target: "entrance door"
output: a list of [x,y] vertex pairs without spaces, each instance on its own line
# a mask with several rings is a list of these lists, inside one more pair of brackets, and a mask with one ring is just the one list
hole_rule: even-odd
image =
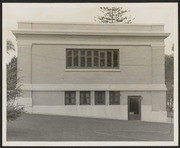
[[141,96],[128,96],[128,120],[141,120],[141,98],[140,100]]

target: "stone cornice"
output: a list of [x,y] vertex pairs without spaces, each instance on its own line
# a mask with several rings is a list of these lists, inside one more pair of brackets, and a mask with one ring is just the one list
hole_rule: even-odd
[[88,48],[85,46],[103,46],[103,48],[104,48],[108,47],[107,48],[114,46],[151,46],[151,48],[165,47],[164,43],[155,44],[153,43],[147,43],[137,42],[139,43],[135,42],[124,42],[120,43],[120,42],[111,43],[107,42],[101,43],[100,42],[96,43],[92,42],[94,43],[89,43],[81,42],[83,43],[75,42],[71,42],[65,41],[67,42],[59,41],[40,41],[36,40],[36,41],[27,42],[21,41],[19,41],[18,46],[24,46],[28,45],[26,46],[41,45],[60,45],[73,46],[71,45],[82,46],[80,47],[84,46],[84,48]]
[[113,23],[108,23],[110,24],[104,23],[99,23],[93,22],[95,23],[78,22],[70,22],[72,23],[67,22],[63,22],[53,21],[54,22],[50,21],[32,21],[34,22],[28,21],[21,21],[17,23],[22,24],[48,24],[52,25],[53,24],[68,25],[101,25],[99,26],[103,25],[106,26],[104,25],[109,26],[140,26],[138,25],[145,26],[161,26],[165,24],[161,23],[151,23],[153,24],[145,23],[137,23],[129,24]]
[[118,31],[159,31],[164,32],[164,25],[162,24],[131,24],[115,23],[111,24],[107,23],[73,23],[53,22],[18,22],[18,28],[21,29],[41,30],[45,29],[46,30],[75,30],[73,31],[82,30],[93,31],[100,30],[107,31],[105,30]]
[[84,31],[80,30],[78,31],[70,30],[66,31],[60,30],[14,30],[12,31],[15,36],[20,35],[62,35],[75,36],[73,35],[82,36],[117,36],[134,37],[160,37],[165,38],[169,36],[171,34],[169,33],[158,32],[148,31],[135,31],[131,32],[117,31],[109,32],[111,31]]
[[20,47],[31,47],[32,45],[32,43],[28,42],[24,42],[26,43],[17,43],[17,46]]

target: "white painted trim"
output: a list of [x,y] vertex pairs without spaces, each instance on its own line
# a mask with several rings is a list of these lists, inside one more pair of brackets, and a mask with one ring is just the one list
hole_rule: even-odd
[[20,44],[18,41],[17,46],[20,47],[31,47],[33,43],[29,42],[27,42],[23,44]]
[[90,91],[91,101],[90,105],[91,103],[91,105],[95,105],[95,92],[94,91]]
[[[66,44],[66,42],[57,41],[59,42],[55,41],[52,42],[51,40],[50,42],[46,41],[45,42],[39,41],[35,41],[37,42],[33,42],[32,45],[68,45],[73,46],[71,45],[82,46],[150,46],[163,47],[163,48],[165,47],[164,43],[155,44],[153,43],[154,44],[147,43],[143,43],[127,42],[119,43],[121,42],[115,43],[116,42],[106,43],[107,42],[102,43],[98,42],[100,43],[86,43],[82,42],[84,43],[74,42],[68,42],[68,40]],[[21,44],[27,44],[25,43],[21,42],[23,43]],[[109,48],[111,47],[107,47],[107,49]],[[106,49],[105,47],[102,48]]]
[[128,91],[166,91],[166,85],[164,84],[24,84],[22,87],[23,90],[41,91],[63,91],[72,90],[77,91],[86,90],[90,91],[97,90],[107,90],[105,91],[111,90]]
[[[32,44],[32,46],[35,45],[66,45],[66,46],[68,45],[68,48],[72,48],[70,47],[69,46],[77,46],[79,47],[86,46],[84,47],[89,46],[101,46],[101,48],[106,49],[108,49],[113,46],[113,47],[118,46],[148,46],[157,47],[155,48],[160,47],[164,48],[165,47],[164,43],[154,44],[153,42],[152,44],[148,43],[144,43],[138,42],[140,43],[132,42],[126,42],[120,43],[121,42],[116,43],[118,42],[113,43],[115,42],[108,43],[104,42],[106,43],[84,43],[84,42],[80,44],[79,42],[72,42],[68,43],[70,42],[53,41],[36,41],[38,40],[34,41],[36,42],[32,41],[33,43],[28,42],[20,41],[18,43],[19,46],[23,46],[27,44]],[[92,48],[94,47],[89,47]]]
[[25,30],[21,29],[23,30],[12,30],[12,32],[15,36],[18,35],[33,35],[31,34],[39,35],[70,35],[80,35],[89,36],[94,35],[98,36],[100,35],[117,36],[136,36],[145,37],[167,37],[171,34],[170,33],[166,33],[155,31],[130,31],[132,32],[118,31],[88,31],[76,30],[78,31],[70,30],[65,31],[63,30]]
[[20,24],[49,24],[54,25],[52,24],[67,25],[96,25],[100,26],[98,25],[109,26],[142,26],[140,25],[145,26],[164,26],[164,23],[150,23],[152,24],[146,23],[141,23],[125,24],[119,24],[119,23],[117,24],[113,23],[113,24],[97,23],[96,22],[92,23],[87,23],[83,22],[85,23],[81,22],[82,23],[75,22],[67,23],[69,22],[64,22],[52,21],[54,22],[50,21],[32,21],[34,22],[28,21],[21,21],[17,23]]

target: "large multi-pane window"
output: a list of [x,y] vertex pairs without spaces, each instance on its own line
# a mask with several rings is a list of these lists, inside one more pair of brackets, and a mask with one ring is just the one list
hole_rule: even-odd
[[82,68],[103,69],[109,69],[113,68],[115,69],[119,68],[119,50],[117,49],[81,49],[67,49],[66,52],[66,68]]
[[95,105],[105,105],[105,91],[95,91]]
[[80,94],[80,105],[90,105],[90,91],[81,91]]
[[110,91],[109,93],[110,105],[119,105],[120,103],[120,92],[118,91]]
[[75,105],[76,101],[75,103],[75,91],[66,91],[65,94],[65,105]]

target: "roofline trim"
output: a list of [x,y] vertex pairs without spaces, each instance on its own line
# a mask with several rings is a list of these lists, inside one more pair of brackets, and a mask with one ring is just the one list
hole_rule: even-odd
[[166,24],[160,23],[155,24],[157,23],[152,24],[154,23],[151,24],[147,23],[134,23],[130,24],[120,23],[90,23],[86,22],[88,23],[84,22],[59,22],[53,21],[55,22],[49,21],[31,21],[33,22],[29,21],[21,21],[17,23],[20,24],[24,24],[28,23],[29,24],[34,24],[32,23],[37,24],[50,24],[54,25],[52,24],[56,25],[59,24],[59,25],[63,24],[61,25],[68,25],[66,24],[71,25],[107,25],[107,26],[109,25],[120,26],[118,25],[123,26],[136,26],[140,25],[149,26],[163,26]]
[[49,31],[51,30],[12,30],[12,32],[15,36],[18,35],[46,35],[44,34],[49,35],[73,35],[90,36],[95,36],[93,35],[98,36],[104,35],[115,36],[150,36],[163,37],[167,37],[171,34],[170,33],[158,32],[151,32],[153,31],[149,32],[148,31],[146,32],[142,31],[134,32],[126,32],[128,31],[124,32],[123,31],[119,32],[112,32],[104,31],[102,32],[98,31],[94,32],[90,31],[92,32],[84,31],[67,31],[53,30]]

